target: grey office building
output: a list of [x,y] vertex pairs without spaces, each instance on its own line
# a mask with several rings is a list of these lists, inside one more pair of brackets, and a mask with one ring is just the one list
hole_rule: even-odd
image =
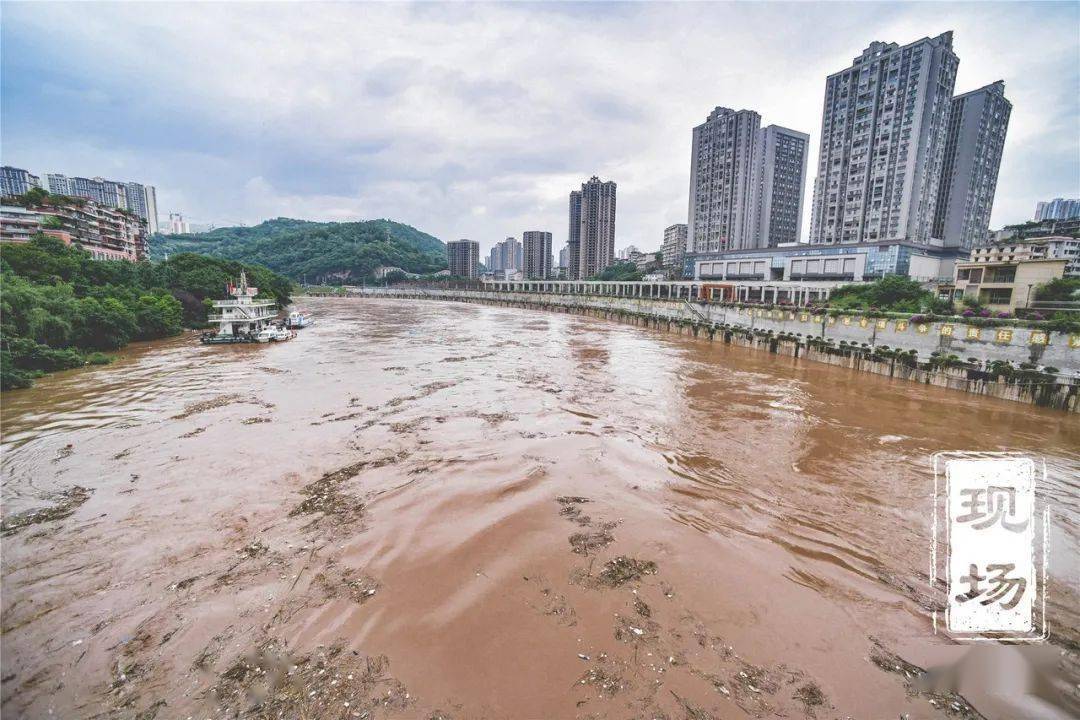
[[892,240],[928,245],[931,238],[948,129],[948,121],[958,61],[952,49],[951,31],[932,38],[925,38],[900,47],[897,43],[873,42],[849,67],[827,77],[823,111],[819,162],[815,181],[810,240],[814,244],[856,243]]
[[447,242],[447,259],[450,275],[456,277],[475,278],[479,277],[479,243],[468,239]]
[[947,247],[958,247],[968,250],[989,240],[989,224],[1006,134],[1012,106],[1004,95],[1004,80],[952,98],[942,173],[932,235]]
[[594,175],[588,182],[582,184],[581,190],[570,193],[570,243],[571,279],[585,279],[595,275],[614,263],[615,224],[616,214],[616,182],[602,182]]
[[808,134],[775,125],[770,125],[761,129],[758,136],[758,146],[755,151],[757,162],[754,180],[754,203],[755,221],[753,247],[775,247],[781,244],[800,242],[801,237],[801,225],[809,141]]
[[522,238],[523,252],[523,261],[522,268],[525,279],[548,279],[554,274],[551,266],[552,258],[552,233],[544,231],[525,231]]
[[716,107],[704,123],[693,129],[692,138],[688,220],[688,250],[695,253],[716,252],[753,247],[755,240],[753,183],[756,159],[755,155],[761,118],[757,112]]

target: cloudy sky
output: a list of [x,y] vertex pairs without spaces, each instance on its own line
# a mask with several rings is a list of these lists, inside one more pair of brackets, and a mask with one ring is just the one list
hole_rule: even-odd
[[846,67],[872,39],[904,43],[952,29],[960,62],[957,93],[1002,79],[1014,107],[991,226],[1030,219],[1037,199],[1080,195],[1080,4],[784,3],[489,4],[3,3],[2,10],[1,162],[42,172],[130,179],[157,186],[160,215],[176,210],[197,222],[252,224],[277,215],[319,220],[397,219],[445,239],[468,237],[479,241],[484,252],[497,240],[531,229],[551,230],[559,248],[567,237],[567,193],[593,174],[618,182],[617,247],[656,248],[667,225],[686,221],[691,129],[717,105],[758,110],[764,121],[811,133],[811,168],[815,167],[825,76]]

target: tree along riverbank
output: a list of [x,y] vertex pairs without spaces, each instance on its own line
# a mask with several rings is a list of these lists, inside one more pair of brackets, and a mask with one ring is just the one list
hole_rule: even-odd
[[112,359],[104,352],[119,349],[134,340],[149,340],[177,334],[186,326],[193,327],[205,323],[207,310],[214,299],[224,298],[226,283],[243,269],[262,296],[286,305],[289,301],[291,281],[265,268],[187,253],[157,263],[96,260],[87,252],[47,236],[37,236],[28,243],[5,243],[0,250],[0,390],[28,387],[40,374],[90,364],[105,364]]

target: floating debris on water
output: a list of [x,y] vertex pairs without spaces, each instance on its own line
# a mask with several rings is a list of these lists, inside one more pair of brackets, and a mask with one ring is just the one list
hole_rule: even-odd
[[70,516],[91,497],[94,490],[77,485],[51,496],[55,503],[52,507],[33,509],[14,514],[3,520],[0,524],[0,534],[7,535],[12,535],[29,526],[47,522],[62,520]]

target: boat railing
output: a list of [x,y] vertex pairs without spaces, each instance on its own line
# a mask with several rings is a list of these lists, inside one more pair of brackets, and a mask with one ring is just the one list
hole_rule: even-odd
[[214,301],[214,307],[226,307],[230,308],[251,307],[267,307],[276,306],[277,303],[273,300],[259,300],[243,303],[234,299],[222,300]]
[[207,318],[207,322],[214,323],[234,321],[239,322],[246,322],[273,319],[274,314],[272,313],[261,315],[231,315],[227,316],[222,314],[208,314]]

